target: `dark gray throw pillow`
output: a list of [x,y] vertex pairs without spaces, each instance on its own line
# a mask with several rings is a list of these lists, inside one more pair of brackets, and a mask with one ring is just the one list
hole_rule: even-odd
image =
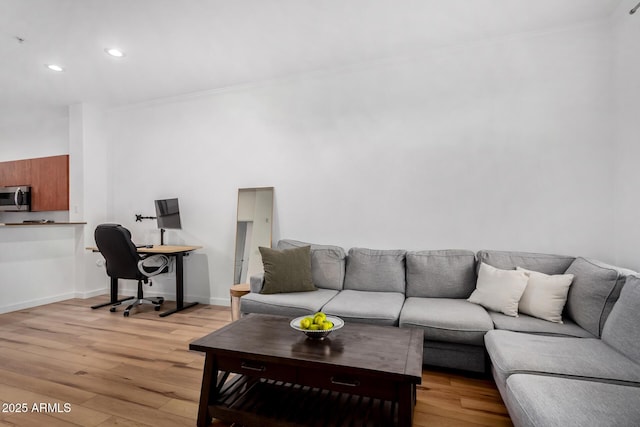
[[262,258],[264,270],[264,283],[261,293],[266,294],[312,291],[316,290],[312,280],[310,246],[305,246],[300,248],[281,250],[276,250],[269,248],[259,247]]

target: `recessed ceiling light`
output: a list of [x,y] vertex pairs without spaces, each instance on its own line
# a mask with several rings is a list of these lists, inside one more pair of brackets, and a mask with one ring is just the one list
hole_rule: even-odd
[[64,71],[64,67],[63,69],[61,66],[54,64],[46,64],[47,68],[53,71],[60,72]]
[[120,58],[125,56],[124,52],[116,48],[106,48],[105,51],[108,54],[114,57]]

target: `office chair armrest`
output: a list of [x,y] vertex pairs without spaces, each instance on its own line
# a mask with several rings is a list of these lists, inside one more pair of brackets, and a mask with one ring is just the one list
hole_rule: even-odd
[[[163,272],[164,268],[169,264],[169,258],[165,255],[160,254],[156,254],[147,257],[143,259],[138,262],[138,270],[147,277],[151,277],[159,274]],[[151,260],[154,261],[160,260],[160,265],[155,265],[145,267],[147,268],[154,268],[156,269],[150,272],[145,269],[144,263]]]

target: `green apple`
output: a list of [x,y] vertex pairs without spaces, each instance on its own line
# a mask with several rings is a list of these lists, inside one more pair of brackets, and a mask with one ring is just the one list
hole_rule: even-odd
[[313,322],[313,319],[312,319],[308,317],[307,318],[303,318],[300,322],[300,327],[303,329],[309,329],[309,328]]
[[328,330],[332,328],[333,328],[334,324],[332,322],[328,321],[324,321],[321,326],[321,329],[324,330]]
[[324,313],[320,312],[314,314],[313,323],[320,325],[326,320],[326,316]]

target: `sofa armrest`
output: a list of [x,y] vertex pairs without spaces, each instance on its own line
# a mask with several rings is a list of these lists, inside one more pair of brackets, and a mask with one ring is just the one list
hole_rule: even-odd
[[264,273],[259,273],[261,274],[252,275],[250,278],[250,291],[256,293],[260,293],[262,289],[264,282]]

